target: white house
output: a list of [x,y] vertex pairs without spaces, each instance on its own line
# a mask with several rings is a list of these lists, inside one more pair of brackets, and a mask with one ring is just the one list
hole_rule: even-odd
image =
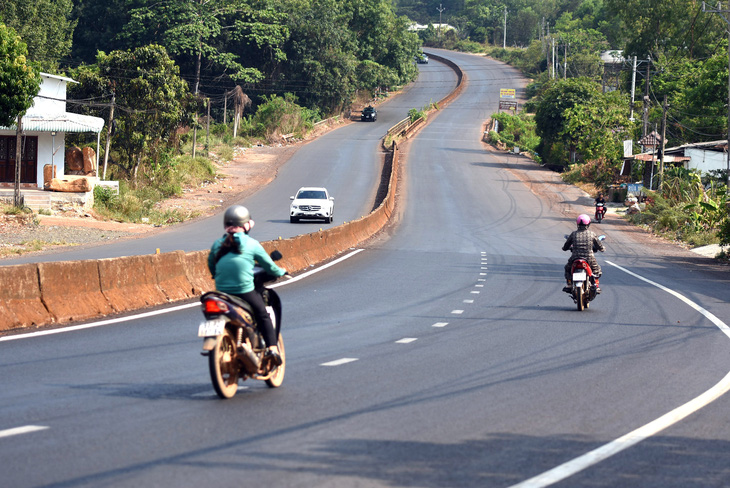
[[[100,133],[104,125],[104,119],[66,112],[66,88],[68,83],[78,83],[67,77],[41,73],[41,84],[39,93],[34,99],[33,105],[22,118],[21,188],[43,188],[43,168],[47,163],[55,166],[57,176],[64,175],[65,153],[65,133],[95,133],[97,137],[97,169],[98,167],[99,141]],[[17,125],[9,127],[0,127],[0,188],[13,186],[15,181],[16,135]]]
[[719,140],[707,142],[687,144],[673,148],[667,148],[664,153],[668,155],[683,156],[690,159],[684,162],[684,168],[698,170],[702,173],[706,173],[713,170],[727,170],[727,140]]

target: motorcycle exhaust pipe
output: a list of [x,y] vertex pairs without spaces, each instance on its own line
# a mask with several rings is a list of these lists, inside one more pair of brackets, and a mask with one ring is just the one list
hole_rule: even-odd
[[255,374],[259,371],[260,365],[259,359],[253,351],[251,347],[248,343],[245,342],[240,345],[239,352],[243,354],[239,354],[239,358],[243,364],[245,368],[249,374]]

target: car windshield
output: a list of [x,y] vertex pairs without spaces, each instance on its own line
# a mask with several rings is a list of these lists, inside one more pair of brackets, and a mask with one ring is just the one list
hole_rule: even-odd
[[362,111],[366,113],[371,113],[375,111],[376,110],[372,107],[367,107]]
[[298,199],[326,199],[326,195],[324,191],[312,190],[305,190],[299,192],[297,196]]

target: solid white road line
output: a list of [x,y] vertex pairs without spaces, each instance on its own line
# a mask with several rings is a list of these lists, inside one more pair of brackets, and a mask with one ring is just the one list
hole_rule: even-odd
[[[509,488],[539,488],[546,487],[563,480],[624,450],[658,433],[675,424],[721,397],[730,390],[730,372],[720,382],[704,393],[657,419],[607,444],[541,474],[517,484]],[[730,328],[722,321],[713,314],[686,297],[677,292],[628,270],[610,261],[605,262],[636,278],[671,294],[699,312],[714,324],[725,334],[730,338]]]
[[321,366],[337,366],[345,364],[356,361],[359,359],[357,358],[343,358],[337,360],[324,363],[321,364]]
[[49,429],[50,428],[46,426],[42,426],[28,425],[27,426],[19,427],[0,431],[0,438],[13,436],[25,434],[38,431]]
[[[189,304],[180,305],[158,310],[124,317],[104,320],[87,324],[73,326],[49,330],[40,331],[3,337],[0,337],[0,342],[9,341],[62,333],[120,323],[154,316],[191,308],[200,307],[200,303],[197,301]],[[288,280],[271,285],[272,288],[283,286],[297,281],[335,265],[363,251],[365,249],[354,249],[353,251],[327,264],[304,273]]]

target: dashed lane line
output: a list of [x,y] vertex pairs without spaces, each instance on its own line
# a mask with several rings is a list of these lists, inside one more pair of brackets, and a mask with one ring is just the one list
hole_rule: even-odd
[[43,430],[50,429],[46,426],[26,425],[28,426],[17,427],[0,431],[0,438],[8,437],[30,433]]
[[352,362],[356,361],[359,359],[357,358],[342,358],[340,359],[320,364],[322,365],[320,366],[338,366]]
[[401,344],[406,344],[414,342],[418,339],[416,338],[404,338],[397,341],[395,342]]

